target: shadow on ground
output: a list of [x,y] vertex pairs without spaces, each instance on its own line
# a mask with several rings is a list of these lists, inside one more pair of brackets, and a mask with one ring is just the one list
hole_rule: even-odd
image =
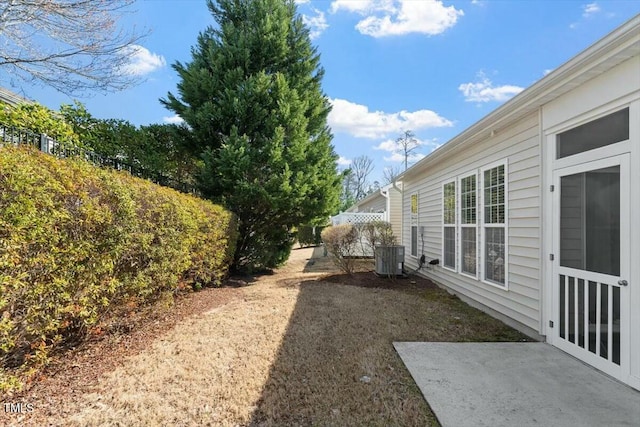
[[311,256],[307,261],[303,269],[303,273],[326,273],[335,271],[335,267],[333,263],[332,258],[326,254],[324,246],[317,246],[313,248],[313,252]]
[[[411,281],[393,285],[398,289],[367,288],[317,280],[281,283],[279,286],[299,287],[297,302],[276,358],[249,425],[438,425],[436,420],[392,345],[396,341],[505,341],[520,340],[524,337],[496,320],[466,305],[456,298],[432,285],[403,290]],[[349,276],[333,275],[333,280],[348,283],[352,280]],[[379,279],[369,272],[364,272],[361,281]],[[311,271],[321,264],[317,261],[305,267],[305,271]]]

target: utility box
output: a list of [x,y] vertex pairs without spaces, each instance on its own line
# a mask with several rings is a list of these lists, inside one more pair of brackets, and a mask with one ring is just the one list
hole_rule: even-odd
[[405,249],[404,246],[395,245],[391,246],[375,246],[375,271],[378,276],[399,276],[403,274],[404,256]]

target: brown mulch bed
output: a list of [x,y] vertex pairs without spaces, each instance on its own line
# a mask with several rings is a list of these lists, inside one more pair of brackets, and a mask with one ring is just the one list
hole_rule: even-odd
[[439,287],[428,279],[420,276],[411,275],[407,277],[390,277],[378,276],[372,271],[359,271],[350,275],[340,274],[330,275],[322,278],[322,280],[327,282],[369,288],[377,288],[408,291],[417,290],[437,289]]
[[355,265],[354,272],[350,275],[341,272],[337,274],[332,274],[322,277],[323,281],[340,284],[368,288],[379,288],[384,289],[399,290],[407,292],[412,292],[428,290],[439,289],[437,285],[427,278],[413,274],[410,272],[401,277],[400,276],[394,277],[380,276],[375,273],[373,260],[369,259],[359,259]]
[[[145,350],[160,336],[188,317],[201,314],[239,298],[242,291],[237,287],[245,285],[245,281],[230,279],[223,288],[207,288],[200,291],[179,295],[171,306],[162,301],[138,311],[130,314],[125,318],[112,321],[106,333],[99,335],[95,335],[75,348],[67,349],[54,355],[51,362],[31,383],[26,385],[22,391],[9,396],[0,396],[0,403],[28,402],[38,409],[27,415],[30,425],[47,425],[47,419],[53,413],[71,413],[78,410],[67,403],[75,402],[84,394],[96,386],[100,377],[118,367],[128,358]],[[24,416],[9,415],[0,410],[0,425],[11,422],[21,424]]]

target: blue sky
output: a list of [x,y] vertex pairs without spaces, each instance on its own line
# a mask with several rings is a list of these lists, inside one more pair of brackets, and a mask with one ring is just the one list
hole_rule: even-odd
[[[400,167],[402,158],[393,143],[403,130],[413,130],[421,143],[414,160],[427,154],[477,121],[523,89],[529,86],[640,12],[640,1],[529,1],[325,0],[297,0],[298,8],[312,32],[313,42],[318,47],[325,72],[323,87],[334,108],[328,120],[334,134],[333,143],[343,168],[355,157],[365,153],[375,161],[371,180],[381,180],[384,167]],[[122,24],[152,31],[141,43],[136,61],[130,69],[144,78],[144,82],[126,91],[80,99],[95,117],[125,119],[137,125],[178,120],[157,101],[169,91],[176,92],[177,76],[170,65],[177,61],[190,61],[190,47],[195,44],[198,33],[213,22],[203,0],[143,0],[137,2]],[[0,74],[2,84],[54,109],[72,100],[50,89],[30,86],[12,87],[5,84],[6,76]]]

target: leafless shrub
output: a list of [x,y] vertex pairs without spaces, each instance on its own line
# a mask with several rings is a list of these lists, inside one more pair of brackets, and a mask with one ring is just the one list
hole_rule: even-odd
[[372,221],[362,225],[360,232],[362,237],[370,246],[373,254],[375,251],[375,247],[379,245],[385,246],[396,245],[397,241],[396,237],[394,236],[391,223],[384,221]]
[[321,236],[328,253],[329,253],[338,267],[345,272],[349,274],[353,273],[356,261],[355,258],[358,236],[357,229],[351,224],[341,224],[343,225],[331,226],[326,228],[322,231]]

